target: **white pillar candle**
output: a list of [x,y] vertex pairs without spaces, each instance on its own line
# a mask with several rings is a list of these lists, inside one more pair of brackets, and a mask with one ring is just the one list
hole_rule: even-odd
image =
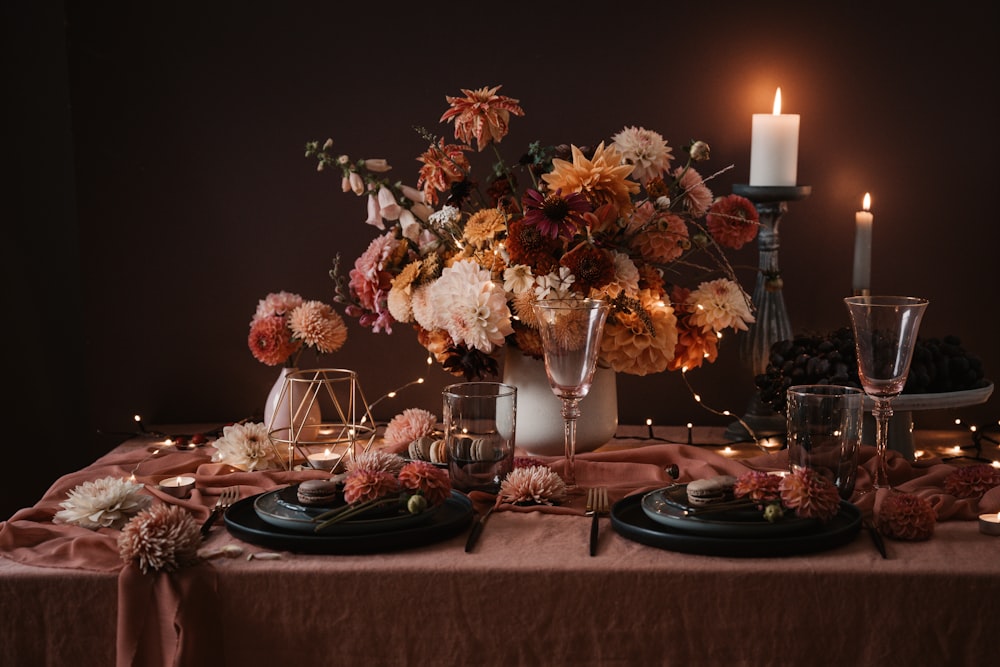
[[795,186],[797,182],[797,161],[800,118],[798,114],[781,114],[781,92],[779,87],[776,91],[772,114],[752,114],[752,135],[749,186]]
[[863,200],[863,210],[855,212],[856,226],[852,287],[855,295],[865,294],[870,291],[871,248],[873,215],[870,210],[871,204],[870,194],[866,193]]

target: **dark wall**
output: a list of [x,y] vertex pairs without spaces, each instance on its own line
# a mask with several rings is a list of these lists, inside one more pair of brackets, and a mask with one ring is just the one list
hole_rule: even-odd
[[[997,215],[991,201],[998,145],[992,97],[997,85],[996,9],[965,2],[892,10],[878,2],[860,10],[847,3],[762,2],[750,4],[634,2],[586,12],[575,2],[492,5],[485,20],[449,2],[399,13],[355,2],[68,3],[41,9],[24,1],[11,12],[22,36],[16,45],[21,96],[18,157],[23,179],[14,192],[6,250],[8,302],[39,301],[27,318],[44,326],[20,337],[10,373],[33,366],[47,373],[27,386],[68,388],[70,397],[54,399],[67,437],[53,437],[30,458],[53,455],[16,502],[28,503],[56,476],[107,448],[93,433],[134,431],[134,413],[149,423],[230,421],[262,414],[263,401],[278,371],[255,362],[244,343],[256,302],[270,291],[289,290],[310,298],[332,299],[328,269],[338,251],[352,262],[376,233],[364,223],[364,201],[341,193],[336,176],[318,173],[302,153],[306,140],[332,137],[338,149],[355,157],[386,157],[400,179],[413,184],[423,142],[412,128],[422,124],[443,135],[444,97],[468,88],[499,84],[526,109],[500,148],[513,157],[531,141],[595,144],[629,124],[659,130],[677,149],[694,137],[711,143],[714,168],[735,167],[712,183],[717,195],[748,179],[751,114],[769,111],[775,87],[782,86],[785,112],[801,114],[799,182],[814,188],[810,198],[791,204],[781,227],[785,298],[795,331],[825,331],[848,324],[841,298],[851,291],[854,215],[865,191],[874,197],[873,290],[930,298],[922,330],[927,336],[959,335],[995,375],[1000,365],[994,246]],[[315,363],[356,369],[370,400],[423,374],[429,381],[379,405],[379,420],[416,405],[439,413],[439,389],[454,378],[425,364],[425,352],[406,329],[389,336],[372,334],[352,324],[346,348]],[[695,403],[677,375],[620,378],[621,419],[634,422],[725,424]],[[720,361],[689,376],[707,404],[740,413],[753,390],[733,338],[723,341]],[[23,410],[7,419],[35,442],[38,417]],[[996,401],[957,413],[968,421],[996,421]],[[736,254],[747,289],[753,288],[756,249]],[[949,424],[954,414],[919,413],[917,426]],[[8,308],[8,330],[24,327],[25,314]]]

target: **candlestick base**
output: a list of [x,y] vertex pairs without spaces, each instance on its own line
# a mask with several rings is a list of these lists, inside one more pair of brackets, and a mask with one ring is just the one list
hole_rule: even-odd
[[[755,186],[735,184],[732,192],[753,202],[759,214],[758,246],[759,250],[758,274],[753,299],[756,320],[742,335],[740,352],[743,362],[750,369],[752,379],[766,372],[772,346],[779,341],[791,339],[792,329],[783,298],[783,281],[779,267],[778,250],[780,246],[779,225],[789,202],[804,199],[811,194],[812,186]],[[755,389],[743,421],[754,431],[759,430],[763,433],[748,433],[746,427],[738,422],[731,425],[727,433],[734,440],[758,437],[784,431],[784,416],[776,413],[760,400],[759,390]]]

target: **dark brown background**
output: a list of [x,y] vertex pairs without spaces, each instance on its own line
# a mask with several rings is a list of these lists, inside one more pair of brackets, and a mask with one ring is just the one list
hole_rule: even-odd
[[[786,303],[796,332],[829,330],[848,324],[841,298],[850,292],[855,212],[865,191],[874,195],[873,290],[928,297],[931,302],[921,331],[927,336],[958,335],[994,375],[999,367],[995,256],[996,110],[997,10],[966,2],[894,8],[845,3],[603,3],[604,9],[583,11],[579,2],[493,3],[475,11],[454,3],[406,3],[417,10],[392,11],[394,4],[221,2],[201,3],[17,2],[3,4],[7,173],[3,208],[7,393],[14,396],[5,414],[6,488],[2,515],[35,500],[54,478],[95,458],[135,427],[136,412],[148,423],[221,422],[262,415],[263,401],[278,371],[255,362],[244,341],[258,298],[282,289],[323,300],[333,297],[328,270],[337,251],[352,261],[376,233],[364,224],[364,201],[341,193],[334,174],[318,174],[302,154],[305,141],[333,137],[337,149],[355,157],[386,157],[398,178],[413,184],[423,143],[411,127],[424,124],[438,133],[446,96],[465,88],[499,84],[527,110],[500,147],[513,159],[529,142],[594,144],[630,124],[658,130],[678,149],[694,137],[712,144],[712,168],[735,167],[712,183],[717,195],[748,179],[751,114],[769,111],[776,86],[782,86],[785,112],[801,114],[799,184],[813,186],[812,197],[792,204],[781,229]],[[384,421],[406,406],[440,411],[439,389],[453,379],[436,367],[427,372],[424,351],[405,328],[391,337],[367,333],[353,324],[346,348],[315,363],[356,369],[370,400],[422,374],[428,383],[380,404],[376,417]],[[629,422],[725,424],[695,404],[677,375],[660,375],[619,381],[621,420]],[[732,338],[724,341],[719,362],[690,376],[708,405],[742,412],[753,388]],[[918,413],[917,426],[943,425],[959,416],[972,423],[997,423],[996,400],[954,413]],[[756,247],[736,255],[747,289],[753,286]]]

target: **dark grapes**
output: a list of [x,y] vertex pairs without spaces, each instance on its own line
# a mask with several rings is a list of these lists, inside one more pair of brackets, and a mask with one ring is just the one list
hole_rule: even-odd
[[[828,334],[800,334],[790,340],[780,341],[772,346],[768,365],[764,373],[756,376],[755,381],[762,402],[781,414],[785,409],[785,392],[789,386],[805,384],[830,384],[862,387],[858,376],[852,328],[845,327]],[[918,338],[915,344],[913,358],[903,394],[942,393],[975,389],[988,385],[981,360],[964,349],[959,338],[952,335],[941,338]]]

